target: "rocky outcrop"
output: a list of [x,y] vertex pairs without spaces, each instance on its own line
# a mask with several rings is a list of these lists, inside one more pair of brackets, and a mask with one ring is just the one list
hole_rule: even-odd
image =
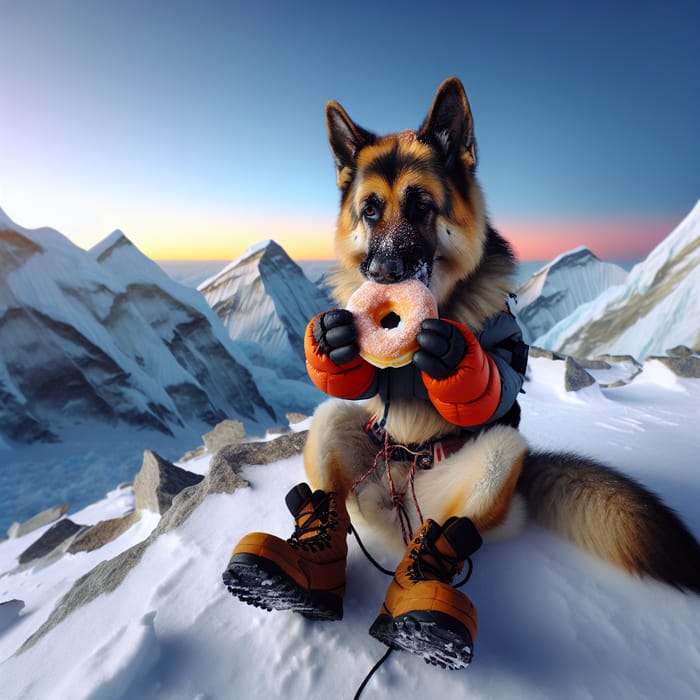
[[121,535],[139,520],[140,516],[138,511],[134,511],[122,517],[103,520],[79,533],[71,543],[67,550],[68,553],[73,554],[80,552],[88,552],[101,548]]
[[134,486],[136,509],[147,509],[162,514],[170,508],[174,497],[184,489],[200,482],[203,477],[178,467],[150,450],[145,450],[141,469],[135,477]]
[[25,602],[16,598],[0,603],[0,635],[18,621],[20,613],[25,606]]
[[687,357],[697,353],[686,345],[678,345],[674,347],[666,350],[666,355],[674,357]]
[[303,448],[307,433],[299,432],[284,435],[267,442],[241,444],[225,448],[213,458],[208,475],[199,483],[184,489],[173,498],[172,503],[148,538],[109,560],[102,562],[78,580],[57,605],[47,620],[24,644],[18,653],[29,648],[76,609],[90,602],[100,595],[115,590],[139,561],[148,547],[159,536],[174,529],[184,522],[209,493],[230,493],[248,483],[238,473],[244,465],[262,465],[298,454]]
[[35,515],[23,523],[15,522],[11,525],[7,532],[8,538],[20,537],[29,533],[39,528],[54,522],[63,516],[70,508],[71,503],[64,504],[55,506],[47,509]]
[[564,360],[566,356],[560,353],[550,350],[541,348],[537,346],[529,346],[529,358],[543,358],[551,360]]
[[214,454],[226,445],[240,443],[245,437],[245,429],[242,421],[228,419],[219,423],[210,431],[202,436],[205,448],[209,453]]
[[77,524],[67,518],[63,518],[51,527],[37,540],[19,555],[18,560],[21,565],[41,558],[49,554],[62,547],[61,552],[65,551],[75,535],[82,530],[85,526]]
[[297,412],[289,412],[284,415],[288,421],[290,425],[294,425],[303,421],[309,417],[307,415]]
[[246,464],[255,465],[270,463],[291,457],[301,452],[305,443],[307,432],[302,432],[286,434],[270,441],[227,446],[218,452],[211,461],[209,472],[205,478],[207,493],[226,493],[231,491],[241,479],[240,474],[241,467]]
[[565,374],[565,388],[567,392],[575,392],[583,389],[596,383],[594,377],[589,374],[579,361],[570,356],[566,357]]
[[646,361],[656,360],[668,368],[676,375],[683,378],[700,378],[700,355],[694,354],[686,354],[688,355],[665,356],[649,356]]

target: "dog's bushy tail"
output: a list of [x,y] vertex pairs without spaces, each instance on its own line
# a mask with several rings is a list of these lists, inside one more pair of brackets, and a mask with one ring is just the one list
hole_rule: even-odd
[[648,575],[673,586],[700,594],[700,545],[679,517],[655,495],[633,479],[595,461],[572,454],[543,452],[531,452],[526,457],[518,486],[526,501],[530,517],[543,526],[566,538],[582,548],[638,576]]

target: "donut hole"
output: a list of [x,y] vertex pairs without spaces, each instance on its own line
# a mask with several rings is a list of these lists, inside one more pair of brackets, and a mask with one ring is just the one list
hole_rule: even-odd
[[380,325],[385,329],[392,329],[396,328],[400,325],[401,321],[400,316],[393,311],[391,311],[381,318]]

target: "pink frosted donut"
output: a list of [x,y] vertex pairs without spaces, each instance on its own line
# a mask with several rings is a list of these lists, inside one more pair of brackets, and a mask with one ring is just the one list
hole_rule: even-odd
[[400,367],[411,362],[414,353],[419,348],[416,338],[424,319],[437,317],[437,305],[432,293],[424,284],[417,280],[410,279],[398,283],[390,284],[381,284],[369,281],[364,283],[350,296],[346,308],[353,313],[358,335],[358,342],[361,356],[373,365],[380,368],[391,367]]

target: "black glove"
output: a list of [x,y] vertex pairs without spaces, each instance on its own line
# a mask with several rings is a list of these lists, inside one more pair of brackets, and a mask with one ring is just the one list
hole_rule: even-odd
[[316,320],[313,327],[313,336],[318,346],[319,352],[328,356],[335,365],[342,365],[356,358],[359,353],[359,347],[357,341],[357,333],[351,312],[344,309],[334,309],[320,315]]
[[417,336],[417,341],[420,347],[413,357],[413,361],[420,370],[436,380],[444,379],[453,373],[464,356],[466,351],[466,342],[463,335],[457,327],[443,320],[434,318],[424,320],[421,325],[421,329]]

